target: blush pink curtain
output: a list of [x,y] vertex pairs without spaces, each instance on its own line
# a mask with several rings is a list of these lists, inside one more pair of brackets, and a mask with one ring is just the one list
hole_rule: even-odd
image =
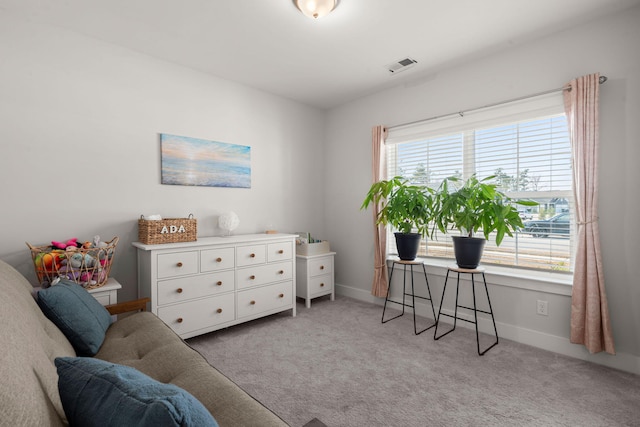
[[613,338],[606,295],[600,247],[598,219],[598,172],[599,126],[598,110],[599,98],[599,73],[573,79],[569,84],[570,88],[564,91],[565,109],[569,127],[573,161],[574,199],[577,223],[577,247],[573,280],[570,339],[572,343],[582,344],[592,353],[604,351],[615,355]]
[[[388,284],[386,262],[386,228],[382,225],[376,225],[376,221],[380,210],[379,204],[375,204],[372,209],[373,215],[374,239],[374,276],[372,286],[372,295],[379,297],[386,297]],[[375,126],[372,130],[372,184],[386,178],[386,166],[384,140],[386,135],[386,129],[382,126]]]

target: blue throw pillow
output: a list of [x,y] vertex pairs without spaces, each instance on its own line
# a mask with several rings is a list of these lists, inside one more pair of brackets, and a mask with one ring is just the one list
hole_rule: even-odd
[[108,311],[80,285],[69,281],[62,281],[55,285],[39,291],[37,301],[44,314],[60,329],[70,342],[79,356],[93,356],[98,352],[104,340],[106,331],[111,323],[111,317]]
[[133,368],[92,358],[59,357],[54,360],[59,377],[58,386],[64,410],[71,426],[157,426],[179,426],[218,427],[217,422],[203,405],[194,397],[183,389],[172,384],[164,384],[153,379]]

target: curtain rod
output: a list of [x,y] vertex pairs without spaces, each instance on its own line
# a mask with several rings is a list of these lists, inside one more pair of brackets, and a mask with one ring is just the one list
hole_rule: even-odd
[[[548,94],[566,90],[570,91],[572,86],[568,85],[560,88],[545,91],[500,102],[489,104],[467,110],[454,112],[442,115],[435,116],[425,119],[418,120],[387,127],[387,130],[399,127],[407,126],[451,116],[458,115],[462,117],[466,113],[480,110],[509,103],[527,99]],[[599,76],[599,85],[604,83],[609,79],[605,76]]]

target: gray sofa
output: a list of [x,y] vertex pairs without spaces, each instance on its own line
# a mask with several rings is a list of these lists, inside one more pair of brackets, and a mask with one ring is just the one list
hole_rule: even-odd
[[[0,426],[57,426],[67,424],[58,389],[58,376],[53,360],[57,357],[75,357],[76,353],[67,339],[59,329],[45,317],[32,296],[32,285],[14,268],[0,260]],[[220,426],[287,426],[285,422],[241,389],[209,364],[203,357],[184,342],[168,327],[154,315],[148,312],[137,312],[111,324],[96,358],[132,367],[163,383],[171,383],[185,389],[199,400],[212,414]],[[135,305],[124,304],[114,307],[112,313],[122,312]]]

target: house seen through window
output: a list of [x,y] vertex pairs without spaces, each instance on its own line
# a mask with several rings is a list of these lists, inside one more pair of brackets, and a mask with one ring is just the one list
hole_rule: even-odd
[[[525,225],[512,237],[506,236],[499,247],[490,239],[485,246],[482,262],[509,266],[566,272],[572,271],[574,221],[572,185],[571,152],[566,118],[559,98],[547,97],[543,102],[545,108],[540,108],[536,100],[515,106],[508,106],[484,112],[473,117],[456,117],[435,123],[427,122],[416,127],[395,130],[391,128],[386,142],[387,176],[403,176],[415,184],[437,188],[445,177],[454,176],[465,179],[474,174],[480,179],[494,174],[498,187],[513,199],[529,199],[540,203],[534,207],[516,206]],[[436,231],[434,238],[422,241],[419,256],[454,258],[451,237]],[[396,250],[392,230],[388,230],[388,253],[393,254]]]

